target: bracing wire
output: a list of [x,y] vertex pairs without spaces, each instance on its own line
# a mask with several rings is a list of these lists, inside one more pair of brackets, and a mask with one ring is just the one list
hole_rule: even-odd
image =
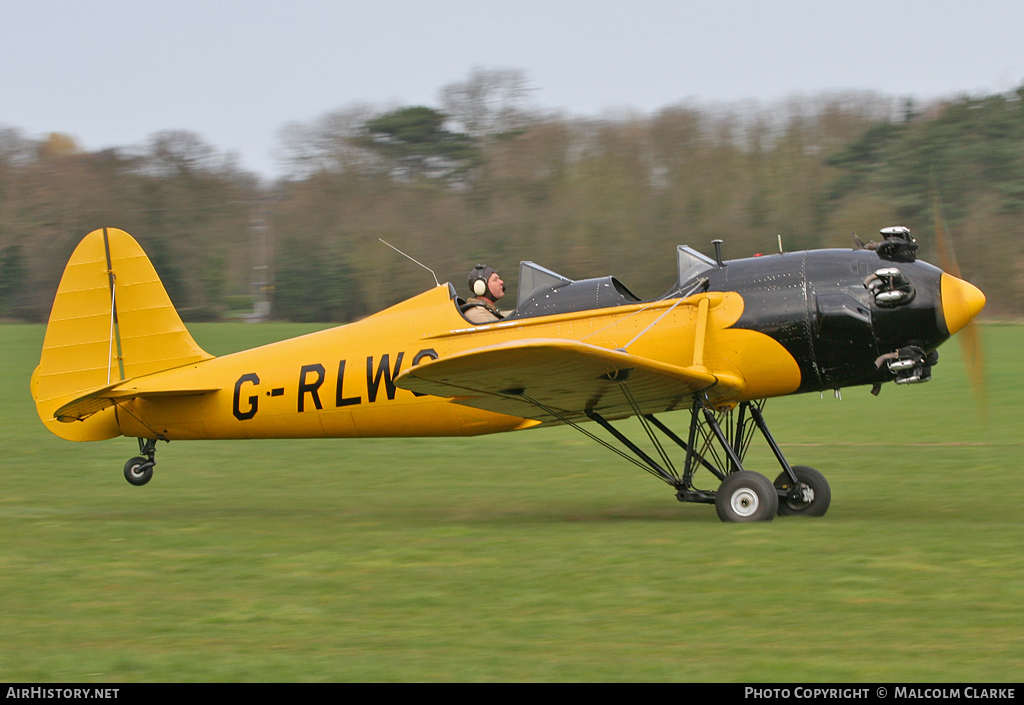
[[651,468],[608,442],[592,433],[556,410],[547,406],[536,400],[524,394],[519,395],[519,396],[547,413],[557,418],[564,423],[587,436],[587,437],[652,475],[664,481],[666,479]]

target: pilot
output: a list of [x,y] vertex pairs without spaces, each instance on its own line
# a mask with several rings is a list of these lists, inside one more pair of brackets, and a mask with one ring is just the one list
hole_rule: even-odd
[[492,268],[484,264],[477,264],[469,274],[468,283],[470,290],[473,294],[461,308],[467,319],[471,322],[477,324],[489,323],[500,320],[504,317],[496,306],[497,301],[503,297],[505,293],[504,283],[496,271]]

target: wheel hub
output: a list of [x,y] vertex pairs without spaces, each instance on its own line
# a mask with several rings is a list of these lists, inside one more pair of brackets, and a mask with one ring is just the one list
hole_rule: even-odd
[[800,510],[810,505],[814,500],[815,496],[814,489],[807,484],[800,482],[796,487],[796,493],[791,492],[785,501],[788,506],[795,510]]
[[757,511],[759,504],[759,500],[757,494],[752,490],[744,488],[733,493],[730,499],[731,509],[740,516],[745,517],[753,515]]

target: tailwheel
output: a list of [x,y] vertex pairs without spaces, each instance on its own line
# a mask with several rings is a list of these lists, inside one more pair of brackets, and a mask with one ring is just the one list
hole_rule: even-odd
[[139,450],[142,455],[134,457],[128,460],[124,467],[124,476],[127,481],[134,486],[141,486],[146,484],[152,479],[155,462],[156,439],[148,439],[138,438]]
[[131,484],[135,486],[140,486],[144,485],[150,481],[153,475],[154,462],[144,457],[133,457],[125,464],[124,471],[125,479]]
[[779,510],[779,501],[778,494],[767,477],[755,472],[747,471],[737,471],[726,476],[715,495],[715,504],[719,518],[724,522],[744,522],[771,521]]
[[805,516],[823,516],[829,507],[831,498],[831,491],[828,483],[824,476],[814,468],[806,466],[792,466],[798,481],[795,487],[790,476],[785,472],[781,473],[774,482],[774,487],[783,492],[779,497],[778,512],[780,516],[792,515]]

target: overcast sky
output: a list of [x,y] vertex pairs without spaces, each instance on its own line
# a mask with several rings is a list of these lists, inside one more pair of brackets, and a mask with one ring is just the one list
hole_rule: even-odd
[[216,148],[237,153],[243,166],[270,176],[278,174],[275,152],[281,127],[357,103],[384,105],[437,104],[440,87],[466,78],[473,67],[524,69],[532,87],[535,105],[593,117],[609,109],[630,108],[647,112],[677,103],[765,102],[835,90],[863,90],[920,98],[1007,91],[1024,83],[1024,0],[860,0],[851,3],[816,0],[672,0],[513,0],[501,3],[478,0],[329,0],[105,0],[59,1],[0,0],[0,126],[14,127],[35,138],[53,130],[72,134],[88,149],[139,144],[155,131],[178,128],[196,132]]

